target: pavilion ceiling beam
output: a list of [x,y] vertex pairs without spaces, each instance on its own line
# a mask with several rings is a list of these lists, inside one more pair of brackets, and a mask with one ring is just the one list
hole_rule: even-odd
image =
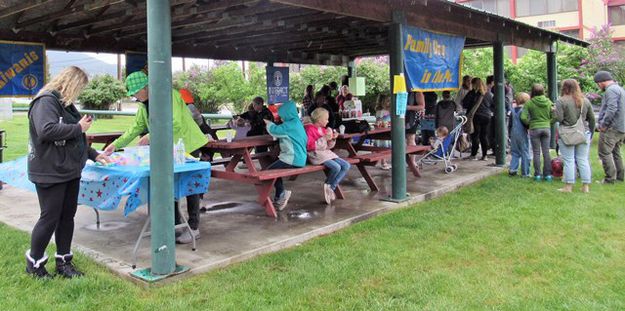
[[302,23],[327,20],[333,17],[323,14],[294,12],[293,14],[278,16],[268,16],[259,18],[258,24],[246,27],[237,27],[225,33],[222,31],[215,31],[212,29],[196,29],[185,31],[179,31],[174,33],[173,40],[175,42],[181,42],[190,40],[205,39],[211,39],[215,37],[231,37],[235,35],[257,33],[261,33],[273,30],[293,28]]
[[17,29],[22,29],[31,25],[32,25],[47,21],[54,21],[64,17],[72,15],[77,13],[82,12],[81,8],[77,6],[73,6],[76,0],[71,0],[64,8],[58,11],[27,20],[18,22],[13,27]]
[[[255,14],[260,14],[275,11],[277,8],[267,6],[265,2],[259,1],[237,1],[237,9],[226,10],[229,6],[225,6],[221,3],[214,3],[210,5],[196,8],[198,9],[179,14],[173,14],[172,30],[193,26],[198,26],[213,23],[219,24],[221,22],[220,28],[223,29],[233,26],[226,23],[236,23],[235,21],[246,23],[245,18],[254,17]],[[129,26],[118,35],[125,38],[141,36],[147,33],[145,20],[141,20],[134,24]],[[185,15],[192,14],[196,18],[191,18],[191,22]],[[135,31],[129,31],[129,29],[138,29]]]
[[23,12],[37,7],[47,3],[52,0],[24,0],[16,5],[0,10],[0,19],[4,18]]

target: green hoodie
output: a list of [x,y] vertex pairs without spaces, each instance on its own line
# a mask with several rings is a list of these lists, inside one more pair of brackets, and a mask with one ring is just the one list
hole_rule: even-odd
[[529,129],[537,129],[550,128],[552,123],[555,121],[555,115],[552,111],[553,103],[544,95],[534,97],[529,101],[525,104],[520,117],[522,123],[529,127]]

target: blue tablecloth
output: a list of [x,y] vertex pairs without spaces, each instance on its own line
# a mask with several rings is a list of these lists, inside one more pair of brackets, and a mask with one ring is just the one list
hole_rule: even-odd
[[[124,209],[124,215],[128,215],[147,202],[149,171],[149,166],[107,166],[87,165],[82,173],[78,203],[90,206],[100,210],[115,210],[123,197],[128,197]],[[174,166],[174,197],[177,199],[188,195],[208,192],[211,166],[209,162],[192,162]],[[13,186],[29,190],[35,192],[35,186],[28,180],[26,171],[27,165],[26,156],[16,160],[0,164],[0,180]]]

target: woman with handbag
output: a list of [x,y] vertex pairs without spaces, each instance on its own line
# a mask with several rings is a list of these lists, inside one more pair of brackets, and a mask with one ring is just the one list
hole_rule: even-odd
[[493,96],[481,79],[476,77],[471,82],[473,89],[463,98],[463,107],[467,112],[467,122],[464,129],[466,133],[471,135],[472,145],[470,159],[478,160],[477,153],[481,144],[482,157],[479,160],[487,161],[488,139],[488,127],[491,117],[491,107],[493,103]]
[[568,79],[562,82],[561,96],[556,102],[556,120],[560,123],[559,128],[559,147],[564,166],[563,175],[563,181],[566,185],[558,191],[565,192],[572,192],[573,185],[576,177],[576,164],[579,171],[580,177],[582,181],[582,192],[589,192],[589,185],[591,182],[591,171],[589,163],[589,148],[593,131],[595,127],[595,117],[590,102],[583,95],[577,82],[572,79]]

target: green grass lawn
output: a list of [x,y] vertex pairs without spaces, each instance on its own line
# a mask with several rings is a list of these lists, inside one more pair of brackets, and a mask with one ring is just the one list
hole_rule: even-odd
[[[536,183],[528,179],[511,178],[501,174],[445,196],[363,222],[331,235],[318,238],[296,247],[171,284],[145,289],[120,279],[82,255],[77,255],[77,263],[88,274],[84,279],[37,281],[25,275],[23,253],[28,247],[29,235],[0,224],[0,310],[7,310],[259,310],[353,310],[465,310],[469,309],[528,310],[625,310],[625,185],[592,185],[590,194],[562,194],[555,191],[561,183]],[[594,145],[592,155],[594,180],[604,175],[598,163]],[[52,245],[47,253],[54,254]],[[23,129],[13,124],[12,129]]]

